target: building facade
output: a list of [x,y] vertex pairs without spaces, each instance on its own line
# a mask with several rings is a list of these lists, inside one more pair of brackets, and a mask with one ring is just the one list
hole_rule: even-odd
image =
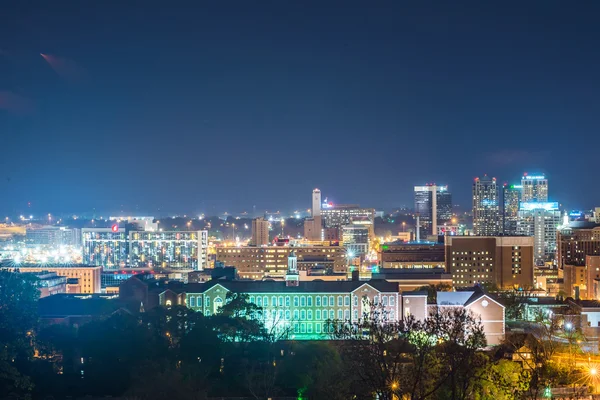
[[145,268],[188,271],[197,270],[202,270],[208,266],[208,231],[127,231],[123,228],[116,225],[111,228],[86,228],[82,229],[83,245],[83,257],[84,263],[101,266],[106,270],[117,270],[125,268]]
[[446,270],[452,274],[453,286],[457,288],[464,287],[471,287],[477,284],[492,284],[501,289],[528,288],[534,288],[534,241],[532,237],[510,236],[493,237],[461,236],[447,236],[445,244],[446,258]]
[[355,219],[365,219],[372,222],[374,222],[375,210],[371,208],[362,208],[357,205],[338,205],[328,204],[321,209],[322,224],[326,228],[336,228],[341,229],[342,226],[348,225]]
[[503,188],[503,231],[504,235],[517,235],[517,228],[518,214],[521,201],[522,185],[507,185],[505,184]]
[[557,258],[559,268],[563,268],[566,265],[585,265],[586,256],[590,255],[593,256],[600,255],[600,226],[585,223],[580,226],[573,227],[569,226],[560,228],[557,233]]
[[386,243],[380,246],[378,257],[382,269],[427,269],[438,268],[445,269],[445,248],[443,244],[431,243]]
[[47,226],[42,228],[32,229],[26,229],[26,242],[33,245],[50,246],[56,247],[65,246],[81,246],[81,229],[61,227]]
[[522,202],[548,202],[548,181],[544,175],[530,175],[524,174],[522,181]]
[[321,215],[321,191],[317,188],[315,188],[312,193],[312,207],[311,211],[312,215],[313,218],[317,217]]
[[347,225],[342,228],[342,237],[343,245],[346,250],[346,253],[355,257],[360,257],[365,255],[368,253],[371,233],[371,227],[369,226],[357,224],[350,224],[352,225]]
[[22,264],[17,267],[13,266],[3,265],[1,266],[11,269],[18,268],[19,271],[25,273],[40,273],[45,272],[56,273],[56,275],[70,279],[78,279],[78,284],[81,289],[80,293],[90,294],[97,293],[101,293],[101,272],[102,268],[98,266],[76,265],[69,266],[65,265],[45,265],[41,266],[36,264]]
[[517,235],[534,236],[534,255],[536,263],[541,264],[545,262],[554,260],[556,256],[557,240],[557,231],[561,223],[561,215],[557,202],[522,202],[518,213],[517,230]]
[[384,281],[340,281],[336,282],[318,281],[300,281],[295,285],[290,285],[285,282],[265,281],[258,282],[244,281],[212,281],[205,284],[188,284],[185,289],[185,304],[190,308],[208,315],[214,315],[224,303],[228,292],[248,294],[250,302],[262,308],[264,321],[267,329],[274,331],[279,335],[298,340],[329,339],[328,321],[335,320],[355,322],[370,312],[370,307],[374,304],[381,305],[387,314],[389,321],[398,321],[404,315],[413,315],[421,320],[427,316],[427,297],[426,293],[406,297],[407,302],[405,308],[396,284]]
[[497,236],[502,232],[500,212],[499,195],[499,189],[495,178],[490,178],[485,176],[482,178],[476,178],[473,187],[473,226],[474,234],[478,236]]
[[288,257],[293,249],[298,257],[298,263],[300,270],[309,270],[314,268],[325,269],[334,273],[346,273],[346,252],[343,246],[315,246],[294,247],[286,246],[271,246],[258,248],[252,246],[230,247],[216,247],[216,260],[226,266],[231,266],[236,268],[241,279],[260,280],[267,277],[281,278],[286,274]]
[[269,228],[270,222],[262,218],[257,218],[252,220],[252,227],[251,245],[258,246],[263,246],[268,245],[269,241]]
[[415,212],[419,214],[420,220],[420,236],[424,238],[430,235],[436,235],[438,231],[438,227],[451,220],[452,216],[452,197],[447,186],[440,186],[433,184],[422,186],[414,186],[415,204]]

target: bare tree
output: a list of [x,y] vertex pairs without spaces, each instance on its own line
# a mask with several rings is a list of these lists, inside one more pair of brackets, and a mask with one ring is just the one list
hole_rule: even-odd
[[391,320],[383,307],[372,304],[369,313],[357,322],[339,321],[329,321],[330,331],[351,373],[355,374],[361,385],[381,399],[386,400],[401,396],[406,396],[414,400],[419,400],[428,398],[440,390],[447,389],[452,399],[465,399],[472,393],[473,387],[472,380],[477,379],[476,367],[485,365],[487,359],[480,351],[486,344],[482,326],[471,313],[461,308],[435,310],[426,321],[417,321],[413,317],[405,318],[399,321]]

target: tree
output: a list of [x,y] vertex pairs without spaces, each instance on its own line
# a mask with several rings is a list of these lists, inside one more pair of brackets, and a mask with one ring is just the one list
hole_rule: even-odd
[[[110,394],[114,395],[121,394],[130,384],[134,372],[147,368],[164,369],[174,361],[168,357],[173,353],[169,351],[169,341],[166,337],[157,335],[148,326],[141,323],[140,319],[136,316],[125,313],[115,314],[104,320],[91,322],[82,326],[79,331],[81,347],[82,373],[86,380],[86,388],[89,394],[104,395]],[[111,382],[110,386],[105,385],[107,381]]]
[[523,368],[521,364],[517,362],[502,359],[498,361],[487,365],[483,374],[483,378],[476,382],[476,389],[474,392],[474,400],[480,400],[494,399],[497,400],[510,400],[522,398],[529,389],[529,371]]
[[37,302],[39,295],[36,285],[36,278],[28,274],[23,274],[2,270],[0,274],[0,398],[10,395],[25,396],[32,390],[33,386],[30,378],[22,373],[25,364],[31,361],[33,354],[33,340],[38,321],[37,312]]
[[474,381],[481,375],[476,372],[487,363],[487,357],[480,352],[486,344],[481,323],[468,311],[462,308],[451,308],[437,309],[425,321],[418,321],[411,317],[397,321],[391,320],[382,306],[371,305],[369,316],[351,324],[333,320],[330,324],[344,363],[348,366],[348,373],[354,374],[358,386],[352,387],[356,396],[360,391],[360,387],[366,387],[369,393],[376,394],[381,399],[390,399],[404,396],[414,400],[428,399],[438,395],[442,398],[465,399],[472,395],[475,389]]
[[427,291],[427,300],[429,304],[435,304],[437,300],[437,292],[444,291],[442,292],[452,291],[452,286],[448,284],[444,283],[439,283],[434,285],[435,284],[425,285],[416,289],[419,291]]
[[249,295],[230,292],[227,295],[225,303],[214,316],[210,317],[211,322],[222,340],[228,342],[248,342],[258,340],[265,340],[267,336],[263,321],[263,308],[249,302]]

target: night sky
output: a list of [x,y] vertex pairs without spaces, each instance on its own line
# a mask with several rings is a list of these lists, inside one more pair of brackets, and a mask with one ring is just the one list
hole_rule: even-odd
[[0,214],[117,211],[155,215],[168,212],[209,213],[309,208],[312,188],[317,187],[332,201],[384,208],[413,204],[412,185],[430,182],[448,183],[457,203],[470,208],[472,178],[486,173],[514,184],[525,171],[547,173],[551,198],[573,208],[599,206],[598,159],[600,144],[600,2],[517,1],[513,2],[291,1],[250,1],[170,2],[171,7],[154,8],[148,2],[106,1],[4,1],[0,11]]

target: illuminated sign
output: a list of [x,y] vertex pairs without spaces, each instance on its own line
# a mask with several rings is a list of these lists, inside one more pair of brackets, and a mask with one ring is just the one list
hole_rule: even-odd
[[571,217],[582,217],[584,215],[583,212],[575,210],[574,210],[569,213],[570,218]]
[[531,180],[533,180],[546,179],[544,175],[538,175],[536,176],[525,176],[524,179]]
[[559,209],[559,207],[558,202],[524,202],[520,204],[520,209],[522,210],[529,211],[533,210],[542,209],[548,211],[555,211]]
[[111,228],[112,232],[118,232],[119,228],[117,224],[113,225],[112,226]]
[[513,189],[521,189],[524,187],[521,185],[510,185],[510,188]]

